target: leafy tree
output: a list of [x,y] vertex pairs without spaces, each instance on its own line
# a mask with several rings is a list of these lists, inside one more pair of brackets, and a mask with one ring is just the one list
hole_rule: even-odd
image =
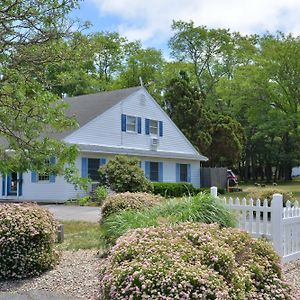
[[206,151],[211,143],[211,134],[212,126],[209,112],[204,108],[203,101],[200,94],[197,89],[192,86],[186,72],[181,71],[178,77],[172,78],[166,88],[166,91],[164,97],[164,101],[166,106],[166,110],[170,117],[192,143],[203,153]]
[[220,29],[208,29],[204,26],[195,27],[193,22],[175,21],[177,22],[173,22],[172,28],[175,32],[169,43],[172,56],[180,61],[188,62],[192,64],[195,78],[204,100],[205,100],[211,92],[218,78],[227,72],[227,61],[231,51],[232,51],[232,39],[228,30]]
[[250,174],[254,179],[259,175],[263,180],[266,176],[270,182],[275,171],[275,177],[282,177],[287,180],[291,178],[291,168],[299,163],[300,159],[298,149],[300,141],[299,136],[299,90],[298,90],[300,70],[298,62],[298,58],[300,51],[300,40],[289,35],[287,36],[280,33],[276,36],[267,35],[258,39],[256,52],[247,63],[236,68],[233,78],[220,83],[221,96],[228,104],[230,99],[233,112],[245,129],[247,140],[245,151],[245,156],[242,163],[246,180]]
[[145,176],[143,170],[139,166],[139,162],[137,159],[129,157],[122,155],[117,155],[106,164],[99,169],[100,177],[100,184],[103,185],[109,186],[113,191],[121,193],[124,192],[148,192],[153,190],[152,183]]
[[[70,29],[73,24],[68,21],[67,15],[77,4],[76,0],[53,1],[49,0],[29,1],[8,0],[0,2],[0,21],[1,25],[0,38],[0,126],[1,147],[0,152],[0,172],[17,171],[24,171],[30,169],[49,169],[54,172],[62,172],[66,162],[73,162],[77,154],[76,148],[67,146],[61,142],[50,138],[52,131],[61,131],[76,125],[75,121],[65,117],[64,112],[65,104],[56,95],[51,92],[51,83],[47,82],[46,71],[51,64],[62,62],[65,58],[56,46],[57,42],[71,34]],[[55,166],[46,166],[44,162],[53,155],[58,158]]]

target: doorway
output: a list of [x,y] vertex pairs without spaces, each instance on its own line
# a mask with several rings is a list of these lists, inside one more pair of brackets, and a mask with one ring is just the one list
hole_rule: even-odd
[[7,196],[21,196],[22,194],[22,173],[13,172],[7,175]]

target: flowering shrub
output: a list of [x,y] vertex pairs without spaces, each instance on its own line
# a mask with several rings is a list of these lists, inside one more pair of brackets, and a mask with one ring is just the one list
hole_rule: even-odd
[[164,198],[150,194],[146,193],[136,193],[124,192],[126,193],[121,193],[108,196],[104,202],[101,210],[102,212],[102,216],[104,219],[110,215],[114,213],[119,212],[123,210],[136,210],[147,207],[151,207],[161,202]]
[[118,240],[106,262],[100,269],[101,281],[101,299],[216,299],[222,300],[239,299],[266,299],[294,299],[290,295],[290,288],[282,281],[280,269],[279,258],[268,242],[251,238],[247,233],[231,228],[221,228],[215,224],[211,225],[187,222],[178,224],[173,226],[165,225],[155,228],[148,228],[132,230]]
[[17,278],[22,278],[39,274],[53,266],[57,262],[58,256],[53,247],[57,225],[49,211],[36,205],[28,204],[4,204],[0,206],[0,279]]

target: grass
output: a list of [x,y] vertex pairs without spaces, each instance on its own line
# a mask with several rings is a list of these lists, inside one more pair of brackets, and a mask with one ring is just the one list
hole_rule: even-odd
[[300,202],[300,179],[298,178],[297,178],[292,181],[279,183],[278,184],[277,186],[273,186],[272,184],[266,184],[266,187],[256,187],[253,185],[245,184],[247,185],[240,185],[243,191],[241,192],[230,193],[226,194],[226,197],[234,197],[232,198],[238,197],[240,198],[247,197],[250,193],[252,191],[255,189],[273,188],[285,191],[286,192],[292,192],[294,197]]
[[235,223],[235,215],[227,209],[222,203],[206,194],[200,194],[192,197],[170,199],[160,204],[153,207],[136,211],[128,210],[119,212],[111,215],[106,218],[101,225],[101,235],[104,245],[108,246],[115,243],[116,239],[127,232],[128,230],[138,228],[155,227],[161,224],[174,224],[185,221],[207,223],[218,223],[226,227],[234,227]]
[[57,245],[57,249],[62,250],[71,250],[76,251],[82,249],[100,249],[102,245],[100,239],[100,227],[98,223],[81,221],[63,221],[60,223],[64,224],[64,242]]

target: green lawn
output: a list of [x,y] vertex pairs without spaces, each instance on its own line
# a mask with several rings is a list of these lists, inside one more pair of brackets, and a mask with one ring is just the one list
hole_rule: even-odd
[[100,230],[99,223],[79,221],[63,221],[60,223],[64,224],[64,238],[65,238],[63,243],[57,245],[58,250],[73,250],[75,251],[81,249],[100,249],[101,247],[99,230]]
[[240,185],[240,187],[243,191],[242,192],[228,193],[227,192],[226,197],[230,196],[234,198],[237,197],[241,198],[246,197],[250,194],[249,193],[255,189],[257,189],[272,188],[282,190],[286,192],[292,192],[294,197],[300,202],[300,182],[299,178],[297,178],[290,182],[286,182],[278,183],[277,187],[272,185],[273,184],[266,184],[266,187],[256,187],[252,184],[251,186],[250,184],[244,185]]

